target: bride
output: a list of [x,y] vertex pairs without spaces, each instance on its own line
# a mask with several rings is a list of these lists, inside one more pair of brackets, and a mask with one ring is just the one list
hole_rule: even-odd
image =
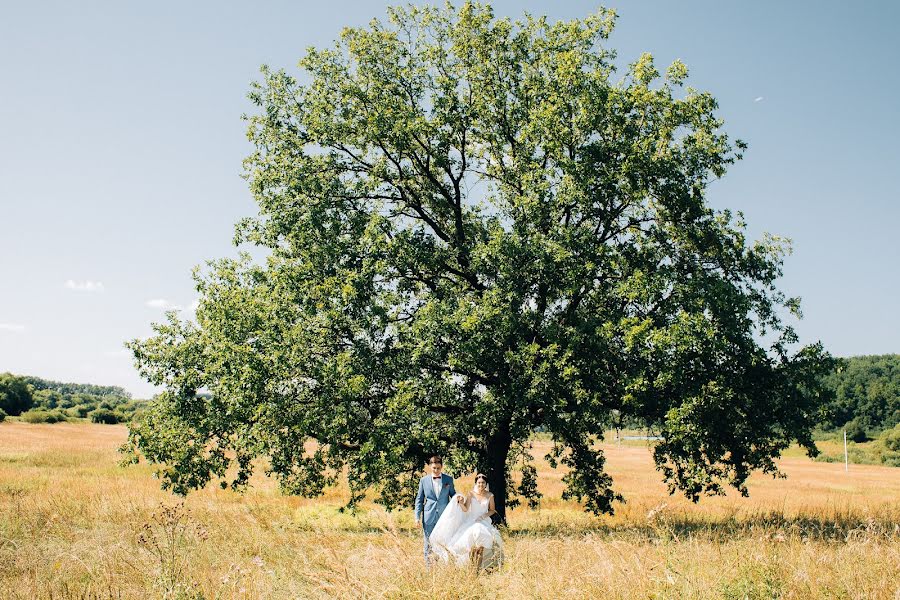
[[493,495],[489,492],[486,477],[482,474],[477,474],[474,489],[466,495],[457,494],[441,515],[429,539],[432,551],[445,562],[453,561],[458,565],[465,564],[467,560],[476,569],[486,568],[498,565],[502,562],[502,541],[498,530],[491,524],[490,516],[496,513]]

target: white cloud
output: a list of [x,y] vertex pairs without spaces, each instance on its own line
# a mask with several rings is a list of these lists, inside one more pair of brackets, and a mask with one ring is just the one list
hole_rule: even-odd
[[0,331],[21,332],[25,330],[25,326],[21,324],[9,323],[0,323]]
[[754,99],[755,104],[756,103],[758,103],[764,100],[764,97],[762,96],[760,96]]
[[92,292],[104,292],[104,286],[102,282],[89,280],[85,281],[77,281],[70,279],[65,282],[65,288],[77,291]]
[[200,303],[199,298],[195,299],[186,307],[180,304],[176,304],[166,299],[160,298],[146,300],[145,305],[150,308],[158,309],[168,311],[172,310],[184,312],[195,313]]
[[181,307],[172,303],[165,299],[158,298],[146,301],[146,306],[151,308],[167,310],[181,310]]

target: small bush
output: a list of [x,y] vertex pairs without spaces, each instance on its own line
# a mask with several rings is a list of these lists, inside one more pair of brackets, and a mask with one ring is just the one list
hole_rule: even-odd
[[814,462],[834,463],[843,462],[843,456],[831,455],[822,453],[814,458]]
[[66,416],[62,411],[56,409],[54,410],[32,410],[22,413],[21,420],[22,420],[28,423],[51,423],[64,422],[68,420]]
[[900,423],[893,428],[894,429],[887,430],[882,434],[879,441],[888,450],[900,453]]
[[878,439],[876,443],[876,451],[882,464],[889,466],[900,467],[900,423],[892,429],[884,431]]
[[116,424],[122,422],[122,415],[119,414],[111,410],[104,408],[99,408],[89,413],[89,417],[92,423],[109,424]]
[[7,413],[2,409],[0,409],[0,422],[2,422],[6,419],[7,415]]
[[96,404],[92,403],[84,404],[76,405],[68,411],[76,413],[73,415],[80,418],[84,418],[88,417],[89,413],[93,411],[97,408]]
[[858,421],[854,420],[849,422],[846,427],[847,439],[854,442],[859,443],[865,442],[869,440],[867,432]]

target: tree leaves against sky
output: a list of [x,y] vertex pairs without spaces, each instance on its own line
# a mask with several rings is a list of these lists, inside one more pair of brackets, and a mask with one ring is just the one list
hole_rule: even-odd
[[749,243],[742,220],[707,207],[706,187],[738,159],[745,145],[724,134],[713,95],[684,87],[688,69],[676,61],[661,75],[647,53],[620,75],[613,68],[614,52],[605,46],[616,16],[603,8],[582,20],[550,22],[544,18],[497,19],[488,5],[467,3],[462,6],[390,8],[388,21],[344,30],[333,48],[307,50],[299,76],[266,68],[249,94],[259,111],[250,117],[248,136],[256,149],[244,166],[260,215],[239,222],[236,239],[267,249],[267,260],[215,260],[195,275],[202,299],[195,324],[171,314],[153,338],[131,344],[143,376],[166,389],[147,418],[131,430],[128,448],[161,465],[164,483],[181,494],[217,478],[240,489],[247,481],[255,458],[264,456],[286,492],[315,496],[347,471],[354,503],[371,489],[386,506],[408,505],[426,455],[441,452],[454,472],[486,471],[502,513],[520,497],[538,500],[527,440],[538,427],[553,437],[552,463],[566,465],[567,494],[595,513],[610,512],[618,499],[596,441],[616,418],[642,423],[663,437],[653,454],[669,486],[695,499],[731,484],[746,493],[745,480],[754,468],[776,473],[773,459],[795,439],[814,452],[809,432],[824,398],[819,381],[830,360],[819,344],[792,351],[797,336],[780,319],[799,304],[774,287],[789,245],[774,235]]

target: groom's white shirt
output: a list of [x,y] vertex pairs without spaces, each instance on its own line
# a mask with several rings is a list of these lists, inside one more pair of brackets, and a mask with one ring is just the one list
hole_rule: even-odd
[[432,484],[436,499],[439,496],[442,488],[442,477],[438,476],[436,479],[433,475],[432,478]]

